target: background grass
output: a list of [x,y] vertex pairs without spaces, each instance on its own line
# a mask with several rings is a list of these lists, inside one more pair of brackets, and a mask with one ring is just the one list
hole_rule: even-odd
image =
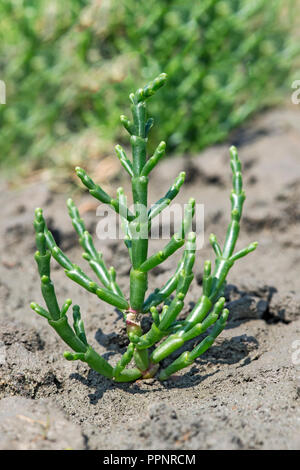
[[18,167],[22,174],[42,168],[66,169],[77,164],[88,166],[86,162],[111,154],[115,142],[128,143],[127,138],[119,122],[119,115],[129,111],[128,94],[163,71],[169,74],[169,83],[149,106],[157,124],[152,131],[151,141],[167,140],[168,152],[196,152],[208,145],[225,139],[230,131],[254,112],[278,102],[290,88],[298,46],[293,41],[293,19],[295,15],[295,2],[279,0],[203,0],[199,1],[165,0],[63,0],[34,0],[2,0],[0,4],[0,79],[5,81],[7,89],[7,104],[0,107],[0,165],[4,171],[11,170],[12,175]]

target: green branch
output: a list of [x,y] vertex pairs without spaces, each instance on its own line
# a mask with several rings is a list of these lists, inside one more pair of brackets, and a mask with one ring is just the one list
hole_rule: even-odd
[[[44,233],[47,246],[53,257],[64,269],[67,276],[90,292],[95,294],[102,300],[122,310],[128,309],[128,304],[126,300],[120,296],[107,289],[100,287],[85,274],[80,267],[72,263],[69,259],[56,244],[52,234],[47,228],[47,227],[44,221]],[[42,277],[42,290],[52,293],[52,283],[47,281],[47,276]],[[40,211],[40,217],[43,218],[41,209]],[[36,260],[40,256],[36,253]],[[52,298],[50,293],[49,296]]]
[[93,181],[86,173],[82,168],[76,166],[76,172],[77,176],[81,179],[82,183],[87,187],[91,195],[93,196],[101,202],[108,205],[115,210],[118,214],[120,213],[127,218],[128,221],[134,220],[134,215],[129,212],[126,208],[122,207],[117,199],[112,198],[98,185],[93,182]]
[[115,272],[114,268],[107,269],[104,261],[102,253],[98,252],[95,247],[91,236],[86,229],[83,221],[80,217],[79,212],[72,199],[68,199],[67,204],[72,223],[79,237],[79,243],[85,251],[83,254],[83,258],[88,261],[91,267],[99,279],[106,288],[122,298],[125,298],[115,279]]
[[177,195],[178,194],[180,189],[184,182],[185,178],[185,172],[181,172],[179,176],[176,179],[174,183],[167,192],[164,197],[158,200],[151,208],[148,212],[148,216],[149,220],[151,220],[162,212],[171,202]]

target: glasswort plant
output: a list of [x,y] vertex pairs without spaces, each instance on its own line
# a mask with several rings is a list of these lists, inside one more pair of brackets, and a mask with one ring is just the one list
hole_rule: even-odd
[[[128,209],[123,189],[119,188],[115,199],[111,197],[87,175],[82,168],[76,167],[76,173],[92,195],[101,202],[109,205],[120,215],[131,262],[129,301],[118,285],[114,268],[107,268],[101,253],[97,251],[73,201],[69,199],[67,203],[70,217],[84,251],[83,256],[97,276],[102,285],[97,284],[66,256],[57,245],[44,220],[42,210],[36,208],[34,224],[37,248],[35,256],[41,281],[41,290],[48,310],[35,303],[30,304],[33,310],[45,318],[63,340],[74,352],[64,352],[66,360],[82,360],[97,372],[118,382],[126,382],[153,377],[157,374],[160,380],[165,380],[172,374],[190,365],[209,348],[225,327],[229,312],[224,306],[225,300],[223,293],[228,272],[236,260],[255,250],[257,242],[234,254],[235,245],[238,237],[245,194],[242,185],[241,164],[235,147],[230,148],[231,167],[233,175],[233,189],[231,195],[231,218],[222,250],[214,234],[209,238],[216,257],[213,272],[210,261],[204,261],[203,292],[194,307],[184,320],[177,319],[183,308],[185,297],[192,281],[196,247],[196,234],[190,231],[195,205],[194,198],[188,201],[180,228],[161,251],[148,257],[148,234],[151,228],[151,222],[177,195],[186,175],[181,173],[164,197],[145,212],[148,206],[148,176],[165,153],[166,143],[161,142],[152,156],[147,160],[147,141],[149,132],[153,124],[153,119],[146,116],[146,101],[166,82],[166,74],[160,74],[155,80],[130,95],[132,115],[132,121],[122,114],[121,122],[130,135],[132,151],[132,162],[126,155],[121,146],[116,145],[116,153],[122,165],[131,177],[134,211]],[[73,328],[69,323],[67,312],[72,302],[68,298],[60,308],[50,276],[50,264],[51,256],[63,267],[67,276],[91,293],[120,310],[124,316],[129,342],[128,348],[114,368],[90,346],[87,340],[79,306],[73,305]],[[148,287],[148,273],[184,245],[184,250],[175,272],[161,289],[157,289],[145,298]],[[188,342],[206,332],[206,336],[190,351],[184,352],[168,366],[160,369],[158,364]],[[141,326],[141,316],[150,312],[153,320],[150,330],[144,333]],[[128,367],[132,361],[134,366]]]

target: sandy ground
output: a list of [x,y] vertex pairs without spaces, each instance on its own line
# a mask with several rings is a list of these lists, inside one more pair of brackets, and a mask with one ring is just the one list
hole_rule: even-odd
[[[263,115],[245,129],[236,133],[230,143],[211,148],[192,159],[187,156],[163,162],[152,177],[151,202],[161,197],[177,174],[184,169],[187,173],[187,181],[178,198],[182,204],[192,196],[205,205],[205,243],[196,260],[196,277],[185,307],[185,314],[201,294],[201,274],[204,260],[213,256],[207,237],[213,231],[223,241],[228,221],[231,178],[228,149],[231,142],[238,146],[244,170],[244,182],[247,196],[238,249],[255,240],[260,243],[257,251],[236,263],[229,276],[226,297],[230,315],[228,325],[216,342],[194,365],[178,374],[175,379],[162,383],[154,379],[133,384],[115,384],[93,372],[83,363],[67,362],[62,356],[65,346],[43,319],[32,312],[29,306],[30,301],[42,302],[37,271],[33,256],[35,250],[32,223],[34,207],[42,207],[60,245],[74,262],[85,265],[65,207],[66,194],[52,193],[42,182],[9,192],[3,182],[0,197],[1,213],[0,284],[0,449],[300,449],[300,296],[299,292],[300,234],[300,116],[297,107],[289,109],[274,110]],[[52,275],[60,303],[69,297],[81,306],[89,342],[114,365],[127,345],[123,322],[120,314],[68,280],[62,269],[54,265]],[[122,242],[96,240],[96,246],[102,250],[107,263],[117,267],[119,284],[128,292],[128,278],[129,262]],[[168,278],[177,261],[176,255],[150,276],[150,287],[158,287]],[[93,210],[84,214],[87,227],[94,233],[99,220]],[[92,199],[82,192],[75,202],[83,204]],[[156,250],[160,242],[155,241],[150,250]]]

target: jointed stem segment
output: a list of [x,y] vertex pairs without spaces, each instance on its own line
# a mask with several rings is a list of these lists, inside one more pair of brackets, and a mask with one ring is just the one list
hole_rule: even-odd
[[[151,221],[165,209],[177,195],[185,179],[185,172],[181,173],[167,192],[156,204],[148,209],[148,186],[150,173],[164,155],[166,147],[165,141],[159,144],[152,157],[147,159],[147,139],[154,120],[146,116],[146,101],[166,82],[166,75],[162,74],[153,81],[130,95],[132,118],[131,122],[126,116],[121,116],[121,122],[130,135],[132,154],[131,161],[121,146],[116,146],[117,157],[131,178],[133,202],[133,211],[128,210],[126,197],[122,188],[118,189],[116,198],[111,197],[80,168],[76,168],[77,175],[95,198],[108,205],[119,214],[132,265],[130,273],[130,295],[128,301],[116,280],[116,272],[113,267],[107,268],[101,253],[97,251],[76,206],[70,198],[67,203],[69,214],[84,252],[83,257],[89,264],[101,283],[101,287],[67,257],[57,245],[45,222],[41,209],[37,209],[34,222],[37,250],[35,256],[41,281],[41,288],[47,309],[35,303],[30,304],[33,310],[46,319],[72,351],[63,353],[66,359],[82,361],[104,376],[119,382],[125,382],[155,376],[161,361],[193,339],[205,333],[206,337],[190,352],[186,351],[159,373],[159,380],[165,380],[173,373],[191,364],[210,347],[226,325],[228,310],[224,308],[225,300],[222,296],[228,272],[236,260],[255,250],[257,244],[253,243],[234,254],[235,245],[238,237],[243,204],[245,197],[242,185],[241,165],[235,147],[231,147],[230,152],[233,177],[233,189],[231,195],[231,217],[223,248],[212,233],[210,241],[216,257],[213,272],[210,261],[204,262],[203,281],[203,293],[185,319],[177,320],[184,307],[184,300],[194,276],[193,271],[196,249],[196,235],[191,230],[195,207],[195,200],[191,198],[186,206],[181,228],[160,252],[148,257],[148,238],[151,227]],[[128,348],[114,368],[89,345],[78,304],[73,306],[73,327],[69,324],[67,313],[72,302],[68,298],[60,309],[50,275],[50,262],[52,256],[65,270],[66,275],[87,290],[118,309],[123,313],[129,340]],[[149,271],[160,264],[183,246],[184,250],[174,274],[161,289],[157,289],[146,298]],[[144,333],[141,326],[141,315],[151,312],[153,323],[148,332]],[[161,310],[156,309],[159,304],[163,304]],[[135,363],[134,367],[129,368],[131,362]],[[150,355],[150,347],[154,347]]]

